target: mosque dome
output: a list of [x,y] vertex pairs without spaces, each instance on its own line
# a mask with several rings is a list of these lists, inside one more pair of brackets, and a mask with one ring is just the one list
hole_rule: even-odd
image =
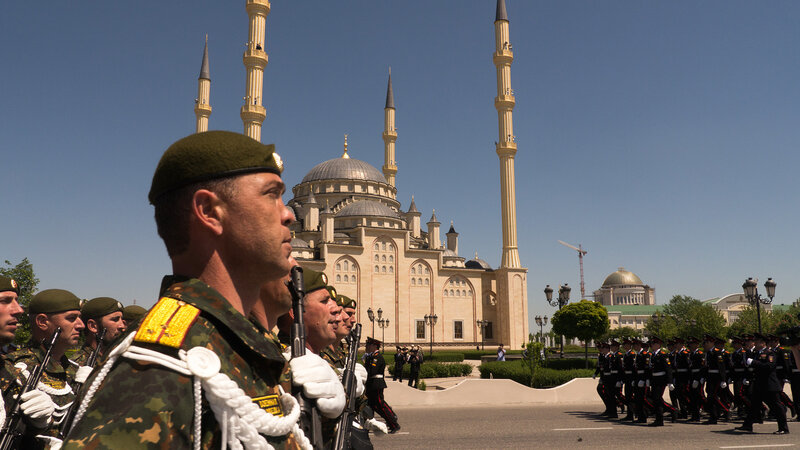
[[293,237],[290,242],[291,245],[293,249],[304,248],[310,248],[310,245],[305,240],[295,237]]
[[458,257],[458,256],[453,250],[449,249],[445,249],[443,253],[443,257]]
[[635,274],[620,267],[617,271],[607,276],[602,285],[604,287],[624,285],[644,285],[641,279]]
[[476,257],[476,258],[468,261],[464,264],[468,268],[473,269],[492,270],[490,265],[485,261]]
[[398,213],[391,208],[379,202],[370,200],[360,200],[351,203],[345,206],[336,213],[336,217],[365,217],[369,216],[386,217],[398,219],[399,217]]
[[323,162],[313,167],[302,180],[302,183],[336,179],[340,179],[369,181],[387,184],[386,178],[378,169],[366,162],[357,159],[340,157]]

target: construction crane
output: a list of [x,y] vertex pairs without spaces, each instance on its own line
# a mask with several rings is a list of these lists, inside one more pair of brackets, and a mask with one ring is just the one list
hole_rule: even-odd
[[582,249],[581,244],[576,247],[560,240],[558,240],[559,243],[578,252],[580,269],[580,279],[581,299],[586,299],[585,290],[584,276],[583,261],[583,256],[588,253],[586,250]]

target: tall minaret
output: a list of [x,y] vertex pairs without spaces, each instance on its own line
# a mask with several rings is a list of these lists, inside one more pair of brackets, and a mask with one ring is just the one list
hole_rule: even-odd
[[244,126],[244,134],[258,141],[261,141],[261,127],[266,115],[265,109],[262,105],[263,77],[263,71],[269,60],[264,50],[265,44],[265,29],[266,17],[269,13],[271,6],[269,0],[246,0],[246,8],[249,18],[249,36],[246,49],[243,56],[243,60],[247,73],[247,89],[244,99],[245,103],[241,109],[241,116]]
[[391,69],[390,67],[384,114],[384,130],[382,134],[385,148],[385,162],[382,168],[383,173],[388,183],[392,186],[396,186],[395,178],[397,171],[395,156],[395,142],[397,138],[395,123],[395,109],[393,97],[393,92],[391,78]]
[[198,95],[195,101],[196,104],[194,109],[196,116],[196,132],[200,133],[208,130],[208,120],[212,110],[210,103],[210,75],[208,53],[208,37],[206,34],[205,44],[201,66],[200,74],[198,80]]
[[495,106],[498,112],[499,134],[499,140],[496,144],[496,151],[500,160],[502,235],[503,246],[501,263],[501,267],[512,268],[521,268],[517,242],[514,158],[517,150],[513,130],[512,110],[515,104],[515,99],[511,88],[510,67],[513,60],[512,47],[509,40],[509,23],[504,0],[497,0],[495,27],[496,50],[493,56],[493,62],[497,69],[497,96],[495,100]]

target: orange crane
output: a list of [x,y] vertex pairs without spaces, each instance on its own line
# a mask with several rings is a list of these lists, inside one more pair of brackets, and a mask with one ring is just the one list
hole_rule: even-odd
[[588,253],[586,250],[582,249],[581,243],[576,247],[565,242],[560,240],[558,240],[559,243],[578,252],[580,269],[580,281],[581,295],[581,299],[586,299],[585,290],[584,276],[583,261],[583,256]]

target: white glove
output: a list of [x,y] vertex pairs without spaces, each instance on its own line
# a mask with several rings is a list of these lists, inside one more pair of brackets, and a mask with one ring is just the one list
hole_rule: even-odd
[[724,381],[723,380],[720,384],[720,388],[725,389],[727,387],[727,383]]
[[787,379],[784,379],[783,382],[785,384],[789,383],[791,382]]
[[335,371],[318,355],[309,352],[303,356],[294,358],[289,362],[292,371],[293,385],[303,386],[303,391],[306,396],[317,400],[317,405],[322,415],[329,418],[337,418],[343,410],[346,402],[346,398],[343,387]]
[[743,383],[745,386],[749,386],[750,385],[750,381],[748,379],[744,379],[743,382]]
[[624,384],[620,381],[618,381],[615,386],[618,388],[622,387],[623,385]]
[[748,366],[748,367],[752,364],[753,360],[753,358],[747,358],[746,362],[746,366]]
[[378,433],[383,434],[388,434],[388,429],[387,425],[373,418],[372,419],[368,419],[364,425],[364,428],[371,431],[376,432],[376,436]]
[[645,382],[644,380],[640,380],[637,384],[638,387],[640,388],[645,387]]
[[78,383],[84,384],[89,376],[93,370],[93,368],[88,366],[81,366],[77,369],[74,381]]
[[674,391],[675,389],[675,388],[674,384],[671,383],[668,385],[669,391]]
[[37,389],[25,393],[20,397],[21,401],[20,407],[23,413],[30,421],[35,428],[46,428],[55,410],[56,406],[49,395]]
[[651,383],[649,379],[647,380],[646,381],[646,386],[649,387],[650,387]]
[[699,384],[698,380],[694,380],[692,383],[692,388],[696,388],[700,385]]
[[365,387],[365,383],[367,379],[367,371],[365,367],[360,363],[356,363],[355,366],[356,390],[355,394],[357,398],[364,394]]

